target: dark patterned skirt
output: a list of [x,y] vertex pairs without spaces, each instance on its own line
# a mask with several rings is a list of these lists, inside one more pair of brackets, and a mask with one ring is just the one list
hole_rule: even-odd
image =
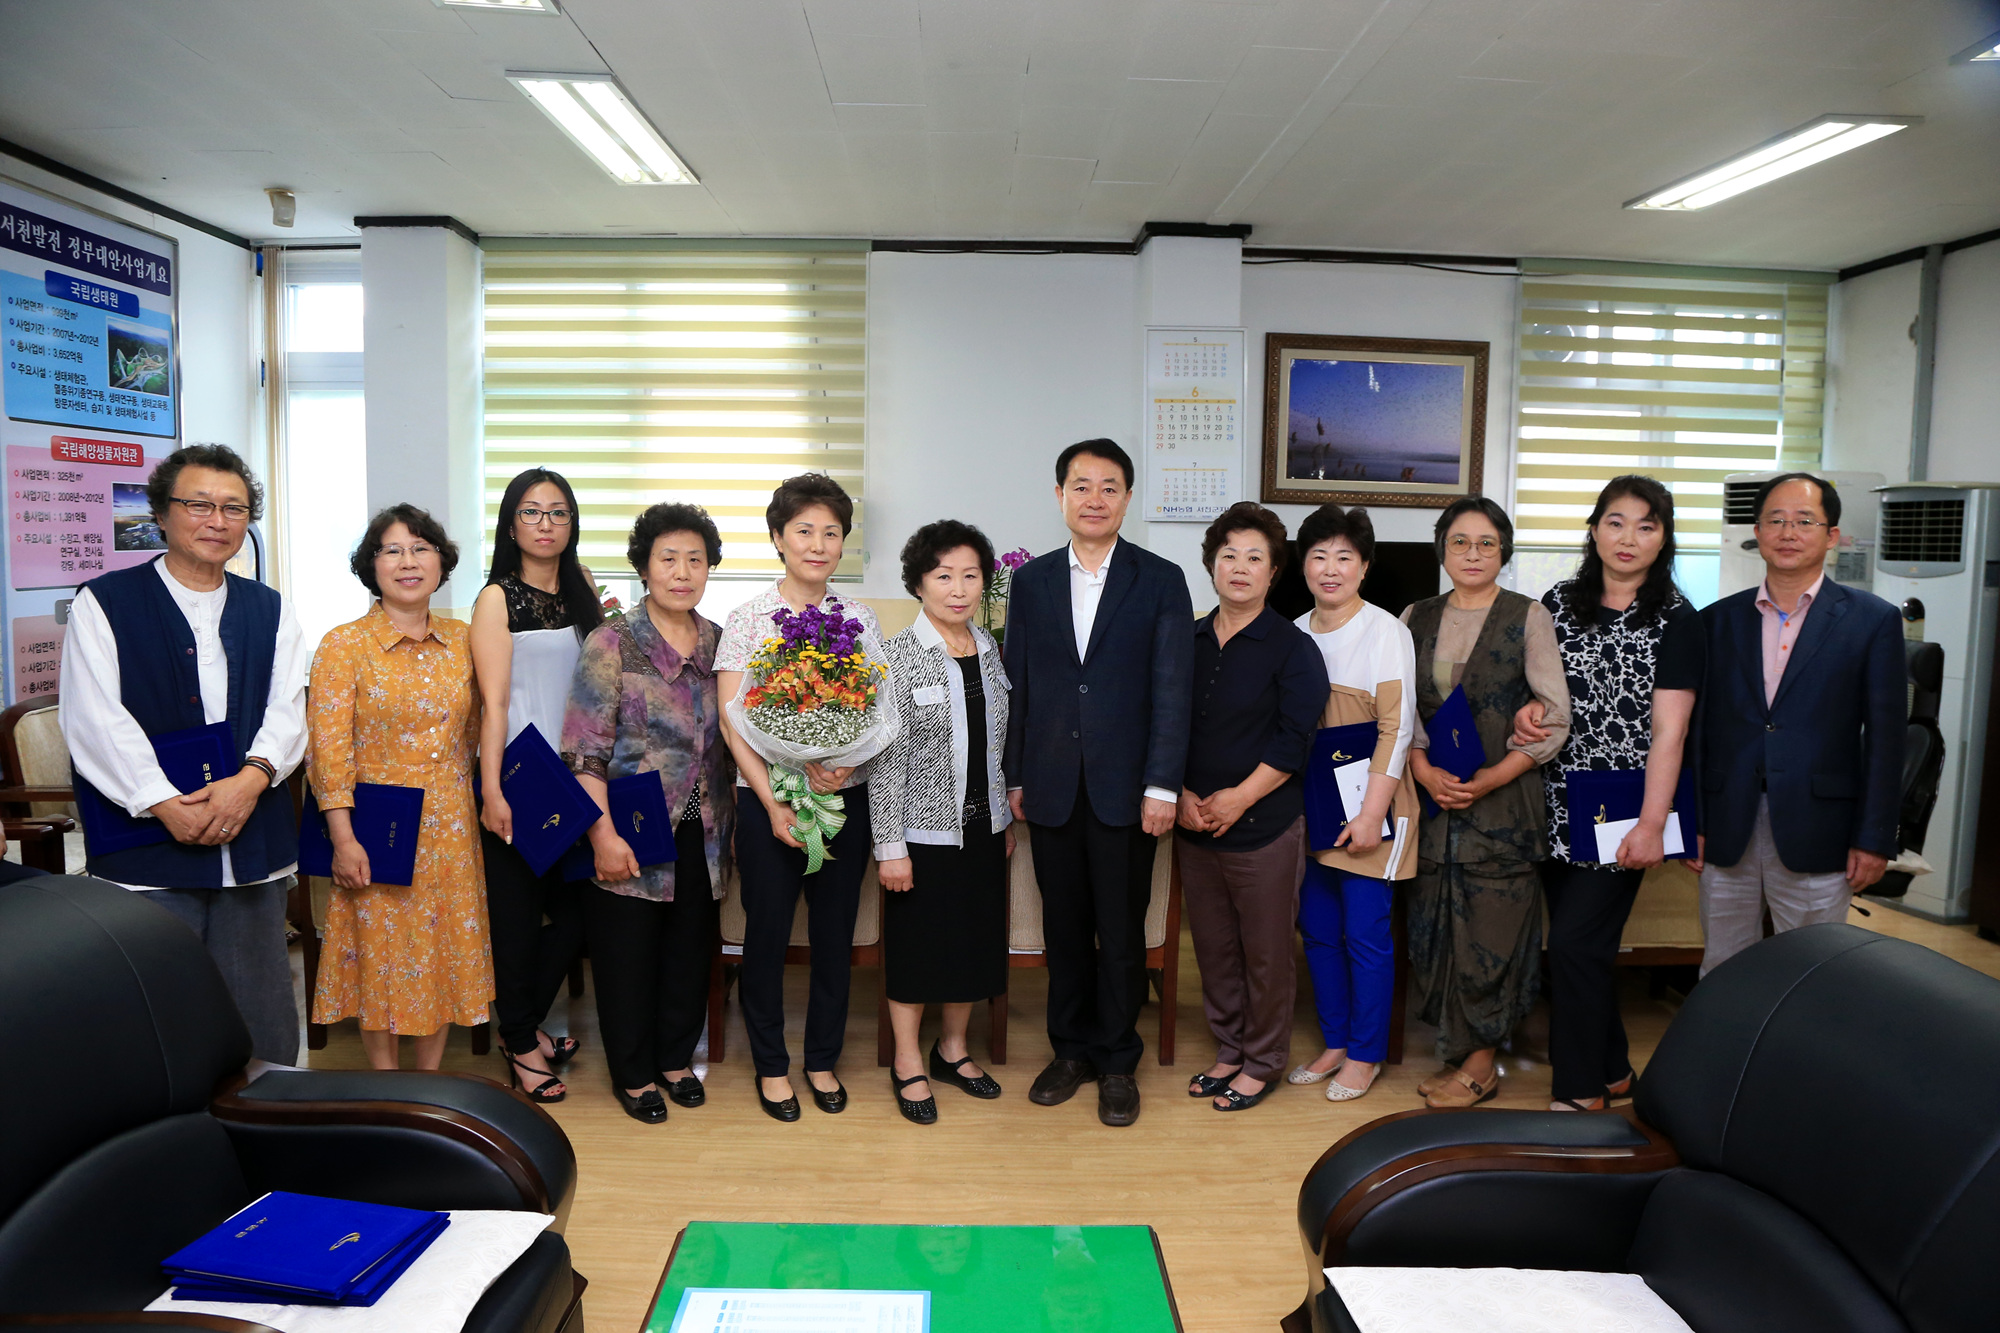
[[1543,887],[1535,864],[1523,861],[1463,863],[1422,860],[1419,865],[1408,918],[1411,976],[1420,1020],[1438,1027],[1438,1056],[1454,1064],[1474,1051],[1499,1046],[1532,1008],[1539,991]]
[[962,848],[908,843],[914,883],[908,892],[884,892],[885,985],[889,999],[906,1004],[960,1003],[987,999],[1007,989],[1007,865],[1004,833],[990,832],[990,821],[982,819],[980,827],[964,829]]

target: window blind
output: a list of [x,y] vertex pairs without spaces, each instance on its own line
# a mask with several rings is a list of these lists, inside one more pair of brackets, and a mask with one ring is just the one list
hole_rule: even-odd
[[766,535],[764,515],[772,488],[785,477],[812,470],[833,476],[856,500],[855,528],[835,578],[859,578],[862,564],[866,247],[651,249],[488,239],[484,256],[484,479],[487,547],[507,481],[528,467],[545,466],[569,478],[583,513],[577,550],[600,580],[631,578],[625,543],[635,517],[663,499],[706,507],[723,536],[724,559],[715,577],[768,579],[781,572]]
[[1643,472],[1663,482],[1675,497],[1677,541],[1686,551],[1719,548],[1723,478],[1735,472],[1818,467],[1820,460],[1828,275],[1648,270],[1646,265],[1607,265],[1599,272],[1551,260],[1524,263],[1519,323],[1516,527],[1520,545],[1574,548],[1602,483],[1622,473]]

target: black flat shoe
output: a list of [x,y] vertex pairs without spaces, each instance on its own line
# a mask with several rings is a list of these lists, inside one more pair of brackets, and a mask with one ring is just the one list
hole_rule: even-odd
[[831,1114],[838,1114],[846,1109],[848,1102],[847,1090],[837,1082],[836,1090],[825,1092],[812,1085],[808,1073],[808,1083],[814,1103],[821,1111]]
[[1192,1098],[1211,1098],[1222,1094],[1236,1074],[1236,1072],[1220,1077],[1211,1077],[1205,1074],[1198,1074],[1194,1076],[1188,1088],[1188,1095]]
[[1213,1106],[1219,1112],[1232,1112],[1246,1110],[1255,1106],[1271,1093],[1276,1084],[1275,1080],[1267,1083],[1263,1089],[1254,1094],[1245,1094],[1231,1087],[1225,1086],[1217,1095],[1225,1099],[1227,1104]]
[[669,1081],[663,1078],[659,1081],[673,1103],[688,1108],[699,1107],[705,1103],[705,1088],[699,1078],[692,1075],[676,1081]]
[[779,1101],[772,1101],[763,1095],[760,1081],[757,1086],[757,1095],[760,1106],[765,1113],[774,1119],[784,1123],[797,1122],[801,1117],[801,1106],[796,1094]]
[[919,1125],[934,1125],[937,1120],[937,1105],[934,1097],[927,1097],[921,1100],[910,1100],[901,1096],[903,1088],[920,1081],[925,1081],[926,1075],[921,1073],[907,1078],[897,1078],[892,1069],[890,1075],[900,1113],[908,1120]]
[[943,1057],[938,1043],[934,1042],[929,1057],[930,1077],[958,1087],[974,1097],[990,1100],[1002,1096],[1002,1087],[987,1074],[969,1077],[957,1072],[961,1067],[972,1062],[969,1055],[956,1061],[950,1061]]
[[650,1089],[635,1097],[614,1086],[614,1093],[625,1113],[644,1124],[657,1124],[665,1122],[669,1114],[667,1105],[657,1089]]
[[538,1039],[546,1038],[552,1046],[552,1052],[545,1057],[547,1063],[553,1068],[567,1064],[578,1052],[580,1044],[574,1037],[554,1037],[539,1029],[537,1035]]
[[[539,1104],[547,1105],[562,1102],[567,1096],[566,1088],[560,1076],[533,1069],[503,1047],[501,1052],[509,1067],[510,1084],[522,1091],[525,1096]],[[539,1075],[541,1080],[532,1085],[523,1077],[524,1073],[531,1078]]]

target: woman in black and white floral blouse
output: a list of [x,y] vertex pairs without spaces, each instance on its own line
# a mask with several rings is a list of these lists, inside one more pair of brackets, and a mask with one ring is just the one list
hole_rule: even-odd
[[[1577,574],[1547,591],[1540,601],[1552,614],[1571,702],[1569,739],[1544,774],[1551,855],[1541,868],[1550,919],[1547,947],[1551,984],[1552,1110],[1597,1110],[1630,1091],[1633,1076],[1616,996],[1615,966],[1618,944],[1646,869],[1663,861],[1663,832],[1680,771],[1705,655],[1699,613],[1674,583],[1673,500],[1653,478],[1628,474],[1608,482],[1594,504]],[[1578,770],[1642,770],[1647,776],[1640,823],[1625,835],[1612,862],[1600,862],[1591,831],[1571,829],[1567,809],[1567,775]],[[1517,719],[1516,740],[1539,739],[1539,706],[1529,703]]]
[[[884,896],[885,980],[897,1048],[891,1074],[900,1111],[915,1124],[934,1124],[938,1112],[929,1082],[946,1081],[981,1099],[999,1097],[1001,1086],[971,1061],[965,1038],[972,1005],[1007,989],[1007,859],[1014,843],[1000,762],[1008,722],[1008,684],[994,639],[971,621],[995,562],[991,543],[976,527],[945,519],[913,533],[902,553],[904,585],[923,604],[915,623],[885,644],[886,661],[903,725],[900,737],[875,762],[869,787],[870,815]],[[926,1003],[941,1005],[944,1025],[926,1063],[920,1054],[920,1024]]]

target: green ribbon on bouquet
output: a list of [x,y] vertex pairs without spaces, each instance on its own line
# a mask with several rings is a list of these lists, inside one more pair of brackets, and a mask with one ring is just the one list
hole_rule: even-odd
[[841,793],[820,794],[814,791],[804,773],[773,765],[769,770],[773,795],[791,808],[795,816],[793,834],[804,846],[807,857],[806,874],[816,873],[831,856],[825,844],[838,834],[848,822]]

